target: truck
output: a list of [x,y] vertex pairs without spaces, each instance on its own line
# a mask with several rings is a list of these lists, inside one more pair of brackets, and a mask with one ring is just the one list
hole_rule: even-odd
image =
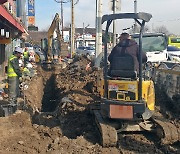
[[168,39],[168,45],[175,46],[179,48],[180,48],[180,36],[169,36]]
[[[165,34],[161,33],[144,33],[142,39],[142,51],[145,52],[146,52],[147,57],[147,61],[150,62],[154,63],[158,63],[169,60],[168,59],[167,45],[167,36]],[[138,40],[139,34],[134,34],[130,36],[138,43]]]

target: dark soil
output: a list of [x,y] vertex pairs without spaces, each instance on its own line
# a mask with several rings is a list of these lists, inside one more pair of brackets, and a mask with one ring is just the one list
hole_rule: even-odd
[[[141,153],[143,154],[148,153],[156,154],[173,153],[180,153],[180,146],[178,142],[172,145],[164,145],[160,143],[155,134],[149,133],[137,133],[119,134],[119,139],[117,147],[103,148],[100,144],[99,134],[93,116],[90,112],[90,105],[100,102],[100,97],[98,92],[96,79],[100,76],[100,72],[92,69],[85,71],[86,66],[90,61],[82,57],[75,62],[67,66],[64,70],[59,65],[55,66],[43,67],[44,68],[38,67],[38,75],[31,80],[27,91],[25,91],[26,103],[23,111],[19,110],[14,114],[8,117],[0,117],[0,154],[22,154],[26,153],[31,154],[61,154],[59,153],[66,154],[92,154],[97,153],[108,154],[117,154],[124,153],[122,154]],[[172,111],[167,102],[163,103],[166,99],[163,95],[157,94],[157,113],[171,121],[178,126],[180,125],[179,118]]]

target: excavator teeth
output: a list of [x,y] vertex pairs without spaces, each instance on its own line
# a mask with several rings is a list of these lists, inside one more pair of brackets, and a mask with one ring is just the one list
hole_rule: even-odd
[[162,121],[157,119],[152,119],[156,122],[157,126],[157,135],[161,138],[161,142],[164,144],[172,144],[178,141],[180,141],[180,132],[176,126],[171,123],[166,121]]

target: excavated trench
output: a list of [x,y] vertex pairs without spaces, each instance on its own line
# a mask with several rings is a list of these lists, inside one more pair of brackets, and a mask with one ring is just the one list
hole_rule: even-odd
[[[31,86],[36,88],[43,87],[39,89],[39,93],[31,93],[27,99],[31,101],[38,102],[36,107],[31,106],[30,110],[34,110],[34,113],[32,117],[32,123],[35,124],[47,126],[51,128],[57,126],[61,128],[62,134],[70,139],[75,139],[80,136],[84,136],[89,141],[95,144],[100,140],[94,136],[98,136],[93,117],[90,113],[88,104],[82,104],[75,99],[85,100],[86,102],[86,97],[90,97],[88,94],[76,89],[76,90],[70,89],[74,87],[72,84],[67,82],[60,84],[64,81],[58,79],[59,73],[63,76],[61,72],[57,73],[57,69],[52,71],[48,71],[41,73],[39,77],[34,80]],[[92,93],[93,89],[93,81],[87,82],[85,80],[83,89],[88,92]],[[91,99],[89,102],[93,102],[94,97],[90,95]],[[31,91],[32,88],[30,87],[28,91]],[[35,101],[34,98],[39,99]]]
[[32,124],[43,125],[49,127],[55,127],[59,125],[59,121],[56,116],[55,113],[55,111],[60,103],[61,96],[60,95],[61,91],[58,87],[57,89],[56,76],[56,75],[54,72],[54,68],[44,70],[41,68],[37,69],[39,70],[38,76],[36,77],[32,80],[27,92],[25,92],[26,94],[27,111],[29,112],[32,117]]
[[29,107],[29,111],[33,111],[33,113],[37,111],[40,113],[47,113],[54,112],[58,105],[59,105],[61,89],[57,88],[56,77],[57,76],[54,71],[54,67],[46,69],[43,69],[39,67],[38,70],[38,75],[30,82],[29,87],[27,91],[25,91],[26,101],[27,106]]
[[43,94],[44,93],[42,100],[42,106],[41,111],[44,112],[51,112],[55,111],[56,107],[57,108],[59,101],[58,103],[59,97],[59,91],[56,86],[56,78],[55,74],[52,74],[48,80],[46,81],[45,86],[43,92],[44,90]]

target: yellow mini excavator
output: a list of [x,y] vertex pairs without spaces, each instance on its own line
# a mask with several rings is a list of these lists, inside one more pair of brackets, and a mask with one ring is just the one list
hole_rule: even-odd
[[[49,29],[48,30],[48,61],[56,60],[54,61],[58,60],[58,57],[60,53],[59,54],[60,50],[60,46],[63,41],[62,36],[61,38],[60,30],[59,26],[60,22],[59,14],[57,12],[51,24]],[[57,36],[58,37],[54,38],[54,32],[56,32]]]
[[[107,21],[105,35],[104,59],[103,77],[100,82],[100,92],[102,99],[101,103],[92,109],[95,116],[95,119],[101,135],[102,146],[107,147],[116,145],[118,140],[118,133],[130,131],[152,131],[157,132],[157,135],[161,138],[164,143],[170,143],[178,141],[180,139],[180,135],[177,128],[174,125],[167,121],[165,122],[157,118],[159,117],[154,117],[155,107],[155,99],[154,84],[152,80],[143,76],[142,57],[142,42],[143,30],[146,22],[147,22],[151,19],[152,15],[147,13],[122,13],[118,14],[103,15],[102,19],[102,24]],[[138,23],[140,27],[139,42],[139,72],[137,73],[134,69],[134,63],[131,57],[118,57],[114,58],[114,66],[112,67],[110,75],[109,74],[107,62],[107,41],[109,28],[113,20],[117,19],[134,19]]]
[[67,43],[65,43],[62,37],[60,30],[60,18],[58,13],[56,13],[54,18],[48,30],[48,38],[42,39],[42,48],[46,53],[47,58],[46,56],[46,58],[48,62],[57,62],[60,55],[61,57],[62,55],[62,53],[66,52],[67,56],[68,54],[68,47]]

